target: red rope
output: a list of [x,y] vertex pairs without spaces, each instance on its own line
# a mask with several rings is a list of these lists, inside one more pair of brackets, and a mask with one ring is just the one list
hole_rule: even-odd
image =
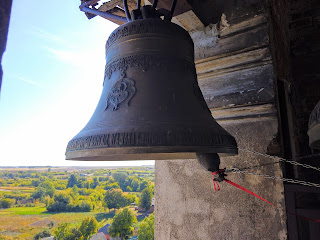
[[262,200],[275,207],[278,208],[278,207],[273,204],[262,197],[258,195],[243,187],[227,179],[224,180],[224,181],[244,191]]
[[[276,208],[280,209],[280,208],[276,206],[262,197],[239,185],[229,180],[224,178],[224,181],[238,188],[239,189],[244,191],[258,198],[275,207]],[[223,169],[219,169],[221,170],[212,173],[212,177],[214,185],[215,190],[217,191],[220,190],[220,186],[219,185],[214,179],[214,175],[216,175],[224,171]],[[304,219],[314,222],[320,223],[320,219],[314,219],[306,217],[292,213],[288,212],[288,214]],[[216,188],[216,183],[218,186],[218,190]],[[223,175],[226,176],[228,175]]]
[[215,172],[212,172],[212,178],[214,186],[215,191],[219,191],[220,190],[220,186],[218,182],[219,181],[215,181],[214,175],[218,175],[219,173],[223,173],[224,171],[224,169],[221,169]]
[[215,173],[214,175],[215,172],[212,173],[212,178],[214,186],[215,191],[219,191],[220,190],[220,186],[218,182],[214,180],[214,177]]

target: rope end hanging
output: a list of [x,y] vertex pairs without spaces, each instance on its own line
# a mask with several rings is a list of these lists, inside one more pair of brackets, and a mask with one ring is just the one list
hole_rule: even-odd
[[219,169],[218,171],[212,172],[212,178],[214,186],[215,191],[219,191],[220,189],[219,181],[220,182],[221,182],[226,179],[223,177],[228,176],[224,173],[225,171],[225,169]]
[[215,191],[219,191],[220,190],[220,186],[218,182],[216,181],[215,180],[214,175],[214,171],[212,174],[212,178],[214,186]]
[[[228,176],[225,174],[226,170],[227,169],[220,169],[217,171],[212,171],[212,178],[215,191],[219,191],[220,189],[219,181],[220,182],[224,181],[231,185],[265,202],[278,209],[280,209],[279,207],[274,204],[270,202],[264,198],[253,192],[229,180],[224,177]],[[316,219],[310,218],[293,213],[287,212],[287,214],[295,216],[299,218],[314,222],[319,223],[320,223],[320,219]],[[204,168],[205,167],[209,167],[207,166],[202,164]],[[234,167],[233,172],[235,169]],[[237,169],[238,171],[240,170],[238,169]]]

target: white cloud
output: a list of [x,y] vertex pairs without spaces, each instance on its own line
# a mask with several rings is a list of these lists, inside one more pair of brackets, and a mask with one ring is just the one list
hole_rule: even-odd
[[24,76],[23,76],[16,74],[11,74],[7,72],[4,73],[5,77],[7,77],[21,81],[30,85],[37,86],[38,86],[40,85],[36,82]]
[[85,65],[82,60],[83,58],[83,54],[76,51],[64,50],[55,49],[50,47],[45,47],[46,50],[55,58],[60,61],[62,61],[69,64],[81,67],[85,66]]
[[17,76],[16,79],[20,80],[31,85],[37,85],[38,87],[38,84],[36,82],[26,78],[25,77]]
[[47,41],[52,42],[64,44],[67,44],[67,40],[66,42],[65,39],[57,35],[44,30],[33,26],[27,29],[26,32],[27,33]]
[[94,69],[98,66],[102,73],[103,72],[104,64],[105,64],[104,51],[104,46],[102,45],[97,48],[93,48],[87,49],[75,47],[71,48],[61,48],[47,47],[43,47],[45,50],[49,52],[51,56],[57,60],[77,67],[81,67],[83,69]]

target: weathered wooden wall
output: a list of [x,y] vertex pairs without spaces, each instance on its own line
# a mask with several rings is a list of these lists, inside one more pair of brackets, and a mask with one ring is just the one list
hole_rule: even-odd
[[216,45],[208,51],[200,54],[205,58],[196,60],[199,83],[205,98],[210,108],[237,106],[251,104],[273,103],[274,99],[273,76],[273,70],[268,42],[269,44],[267,21],[265,15],[259,15],[242,23],[232,25],[221,29],[219,33],[220,37]]

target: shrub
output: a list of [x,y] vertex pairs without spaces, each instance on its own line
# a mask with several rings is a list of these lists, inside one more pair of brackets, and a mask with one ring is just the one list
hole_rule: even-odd
[[110,236],[115,237],[119,236],[121,240],[128,236],[132,236],[134,233],[134,229],[132,225],[137,222],[137,219],[133,211],[128,208],[125,208],[121,211],[117,212],[113,219],[113,221],[108,230]]
[[64,211],[71,212],[91,212],[89,211],[93,208],[92,207],[90,203],[86,201],[82,201],[74,204],[70,203],[70,198],[68,195],[61,193],[54,196],[54,201],[49,204],[49,206],[47,206],[47,210],[50,212],[66,212]]
[[51,235],[51,233],[49,229],[44,229],[44,230],[36,234],[33,239],[36,240],[38,240],[46,237],[50,237]]
[[0,203],[0,208],[8,208],[12,207],[13,203],[14,205],[14,200],[13,200],[9,198],[5,198],[1,200]]
[[62,212],[67,211],[67,206],[69,205],[70,201],[70,197],[68,195],[60,193],[61,194],[56,194],[54,197],[54,202],[50,204],[47,208],[48,211],[51,212]]
[[147,218],[145,218],[141,223],[140,221],[138,232],[138,239],[141,240],[153,240],[154,238],[154,214],[152,214]]

